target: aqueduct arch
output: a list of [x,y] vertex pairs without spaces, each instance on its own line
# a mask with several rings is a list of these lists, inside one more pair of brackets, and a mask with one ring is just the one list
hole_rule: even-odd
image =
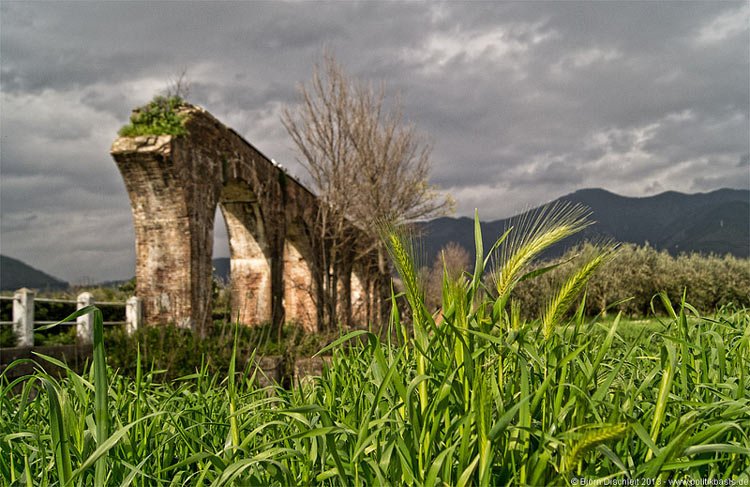
[[[144,318],[148,324],[171,323],[203,331],[210,321],[213,233],[215,210],[219,206],[226,221],[229,239],[232,283],[232,314],[244,323],[296,321],[307,330],[316,330],[318,316],[314,272],[322,272],[312,248],[319,200],[313,194],[236,133],[199,107],[187,105],[180,109],[187,135],[120,137],[113,142],[111,153],[121,172],[131,201],[136,239],[136,292],[143,300]],[[374,312],[381,304],[382,286],[388,279],[373,272],[376,255],[354,251],[345,268],[351,269],[341,282],[352,283],[344,287],[342,302],[351,307],[348,313],[363,322],[376,316]],[[373,237],[362,235],[358,238],[364,248]]]

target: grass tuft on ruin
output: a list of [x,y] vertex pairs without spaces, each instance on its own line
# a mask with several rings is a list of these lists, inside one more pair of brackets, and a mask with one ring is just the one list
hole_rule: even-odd
[[181,107],[186,106],[186,102],[179,96],[167,96],[157,95],[148,104],[133,111],[130,119],[130,123],[124,126],[119,130],[118,135],[125,137],[131,137],[147,135],[170,135],[177,136],[186,134],[187,132],[184,126],[184,116],[179,113]]

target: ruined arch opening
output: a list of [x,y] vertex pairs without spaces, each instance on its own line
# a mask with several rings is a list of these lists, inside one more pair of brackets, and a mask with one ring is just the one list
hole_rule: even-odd
[[229,247],[232,321],[250,325],[262,324],[271,320],[272,300],[271,254],[267,238],[263,219],[258,200],[246,184],[238,182],[231,182],[224,185],[219,198],[219,207],[226,225]]
[[223,216],[219,205],[217,204],[214,217],[212,262],[215,272],[219,279],[224,284],[228,285],[230,281],[229,268],[229,260],[230,256],[229,241],[227,230],[227,226]]

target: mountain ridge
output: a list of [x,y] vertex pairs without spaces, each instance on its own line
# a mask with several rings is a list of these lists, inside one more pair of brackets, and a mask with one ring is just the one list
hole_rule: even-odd
[[[640,245],[647,244],[659,250],[665,250],[674,255],[684,252],[730,254],[740,257],[750,257],[750,191],[725,188],[705,193],[688,194],[670,191],[647,197],[631,197],[619,195],[601,188],[585,188],[551,201],[548,205],[565,202],[581,204],[591,209],[591,218],[595,223],[580,233],[559,243],[543,256],[552,257],[559,255],[567,248],[585,240],[609,240]],[[436,219],[415,224],[421,239],[423,266],[432,263],[442,247],[453,240],[473,254],[473,220],[467,217],[441,217]],[[510,222],[529,212],[533,212],[546,205],[541,205],[509,218],[481,222],[484,249],[489,248],[508,226]]]
[[4,255],[0,255],[0,290],[6,291],[11,290],[16,290],[23,287],[46,290],[54,290],[65,289],[69,287],[69,283],[50,275],[27,264],[17,259]]

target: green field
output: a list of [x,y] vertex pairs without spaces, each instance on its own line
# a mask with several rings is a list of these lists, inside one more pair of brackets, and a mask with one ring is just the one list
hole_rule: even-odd
[[166,384],[138,361],[134,379],[107,368],[100,313],[96,312],[94,360],[89,374],[79,376],[71,371],[60,380],[40,372],[19,384],[2,383],[0,417],[0,478],[8,485],[565,485],[580,482],[638,481],[640,485],[663,485],[673,480],[750,482],[750,312],[728,308],[704,318],[687,303],[671,303],[665,294],[659,297],[669,315],[661,320],[625,321],[619,317],[585,318],[581,297],[587,281],[612,252],[610,247],[579,263],[564,283],[550,295],[539,319],[525,321],[511,291],[524,276],[524,268],[542,249],[575,230],[579,223],[569,215],[509,239],[490,289],[483,280],[486,264],[480,246],[474,273],[444,281],[442,313],[428,314],[406,242],[395,234],[387,237],[392,256],[404,284],[404,293],[393,298],[408,301],[409,320],[393,311],[384,339],[366,331],[350,332],[324,349],[333,359],[321,377],[290,388],[256,386],[254,370],[237,371],[233,361],[226,376],[213,375],[205,368]]

